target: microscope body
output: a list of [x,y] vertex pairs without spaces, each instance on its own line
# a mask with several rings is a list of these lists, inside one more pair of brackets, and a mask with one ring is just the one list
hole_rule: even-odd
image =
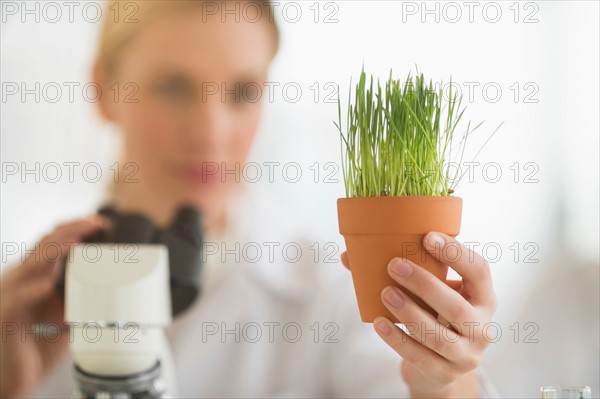
[[70,326],[70,348],[74,362],[73,373],[77,388],[73,394],[74,398],[120,398],[168,398],[177,396],[173,361],[165,332],[173,317],[185,310],[197,298],[199,286],[201,238],[199,212],[189,208],[182,208],[169,229],[159,229],[143,216],[138,214],[118,214],[110,209],[111,229],[72,248],[66,263],[63,284],[64,290],[65,320]]
[[[65,318],[70,327],[71,335],[70,348],[75,364],[75,376],[79,390],[74,396],[85,397],[134,397],[142,394],[146,397],[160,397],[177,396],[169,349],[164,330],[172,321],[169,279],[168,250],[165,245],[139,244],[102,244],[88,243],[73,247],[66,268]],[[147,380],[138,387],[127,386],[127,379]]]

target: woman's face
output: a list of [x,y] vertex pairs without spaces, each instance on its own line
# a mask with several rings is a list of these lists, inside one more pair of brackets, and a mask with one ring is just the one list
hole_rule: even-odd
[[[193,203],[207,212],[221,204],[236,182],[241,180],[241,171],[257,129],[261,108],[260,99],[274,50],[273,28],[265,21],[252,22],[228,18],[228,22],[221,22],[220,16],[207,17],[202,12],[188,11],[163,15],[144,26],[124,48],[118,59],[115,71],[109,83],[109,95],[102,96],[104,113],[122,129],[124,136],[124,161],[134,163],[136,172],[131,176],[138,181],[135,188],[175,206],[181,203]],[[134,168],[128,166],[127,171],[132,172]]]

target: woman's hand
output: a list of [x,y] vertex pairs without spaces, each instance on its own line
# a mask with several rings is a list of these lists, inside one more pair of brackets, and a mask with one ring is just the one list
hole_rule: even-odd
[[[485,336],[485,326],[489,323],[496,308],[496,298],[493,288],[489,264],[480,255],[465,247],[449,236],[439,233],[429,233],[424,240],[425,249],[433,256],[453,269],[462,277],[462,281],[445,283],[421,267],[407,260],[396,258],[391,260],[388,266],[388,273],[399,284],[419,297],[438,313],[437,319],[419,306],[397,287],[386,287],[381,294],[383,304],[400,320],[404,320],[410,336],[384,316],[374,319],[374,328],[382,339],[404,359],[401,366],[402,377],[409,386],[412,397],[479,397],[479,386],[476,371],[484,351],[489,343]],[[342,253],[342,263],[349,268],[347,253]]]
[[63,306],[62,300],[56,295],[54,288],[62,270],[62,266],[71,246],[107,224],[107,220],[99,216],[93,216],[87,219],[61,225],[41,240],[32,252],[27,255],[22,264],[12,268],[2,275],[0,282],[0,323],[2,330],[2,339],[0,345],[0,397],[10,397],[25,396],[40,383],[45,374],[59,359],[67,347],[69,333],[63,332],[54,337],[35,336],[33,329],[34,323],[52,323],[53,328],[46,331],[54,333],[64,325]]

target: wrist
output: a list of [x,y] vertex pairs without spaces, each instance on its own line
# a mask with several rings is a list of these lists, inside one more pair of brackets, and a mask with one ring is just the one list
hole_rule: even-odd
[[410,393],[410,397],[414,399],[431,398],[480,398],[480,387],[477,369],[474,370],[462,375],[452,383],[442,388],[432,390],[421,387],[414,387],[409,385]]

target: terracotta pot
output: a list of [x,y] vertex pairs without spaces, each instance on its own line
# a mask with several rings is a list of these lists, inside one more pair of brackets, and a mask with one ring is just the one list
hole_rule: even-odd
[[446,280],[448,266],[439,262],[425,250],[422,243],[425,235],[432,231],[442,232],[453,237],[459,234],[462,210],[462,199],[457,197],[437,196],[398,196],[396,197],[371,197],[341,198],[337,201],[339,229],[344,238],[361,318],[363,322],[372,322],[378,316],[385,316],[395,323],[402,322],[393,316],[381,301],[381,291],[388,285],[398,286],[426,310],[436,316],[435,312],[421,300],[395,282],[388,274],[387,265],[393,257],[404,257],[423,267],[442,280]]

